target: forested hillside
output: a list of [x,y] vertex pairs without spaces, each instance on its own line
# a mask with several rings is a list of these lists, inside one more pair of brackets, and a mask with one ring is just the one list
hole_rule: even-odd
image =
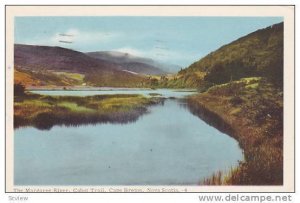
[[283,77],[283,23],[279,23],[263,29],[254,32],[220,48],[194,63],[187,68],[179,72],[177,78],[175,85],[179,86],[196,87],[204,90],[211,86],[224,83],[246,77],[250,77],[259,76],[267,78],[270,81],[277,86],[282,87]]

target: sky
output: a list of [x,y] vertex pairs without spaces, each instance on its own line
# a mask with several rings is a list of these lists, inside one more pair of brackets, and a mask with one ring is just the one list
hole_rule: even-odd
[[[177,64],[184,68],[220,47],[254,31],[283,21],[283,17],[189,17],[151,17],[143,16],[139,17],[123,16],[117,16],[107,17],[103,16],[87,17],[80,16],[74,17],[39,17],[15,17],[15,43],[22,44],[54,46],[59,46],[83,52],[98,51],[120,51],[138,56],[151,58],[158,61],[166,63]],[[64,43],[60,41],[73,42],[71,43]],[[61,34],[68,35],[63,37]]]

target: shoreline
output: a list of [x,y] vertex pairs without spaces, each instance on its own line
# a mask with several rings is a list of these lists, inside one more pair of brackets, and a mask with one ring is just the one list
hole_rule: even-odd
[[100,95],[80,97],[78,96],[56,96],[42,95],[29,93],[21,96],[16,96],[14,99],[14,129],[25,126],[33,126],[39,129],[48,130],[57,125],[74,125],[104,123],[124,123],[133,122],[143,115],[147,113],[149,106],[159,104],[164,102],[164,98],[158,97],[146,97],[139,95],[129,94],[109,95]]
[[80,86],[74,86],[70,87],[66,86],[44,87],[41,86],[37,87],[30,86],[26,87],[27,92],[28,91],[72,91],[119,91],[117,90],[124,91],[138,91],[142,90],[146,91],[163,90],[172,90],[180,92],[197,92],[197,90],[192,88],[137,88],[116,87],[102,87],[84,86],[86,87]]
[[[202,184],[209,185],[283,185],[283,132],[279,125],[275,122],[277,118],[267,113],[266,118],[261,125],[260,121],[253,121],[247,113],[252,114],[251,110],[243,103],[239,105],[230,105],[231,97],[227,97],[221,94],[215,94],[212,90],[198,95],[191,96],[187,98],[190,109],[193,114],[199,117],[204,121],[237,140],[244,154],[244,161],[240,162],[238,167],[232,169],[228,174],[224,174],[220,171],[214,174],[209,178],[204,180]],[[260,98],[260,95],[253,96],[255,94],[252,94],[254,101],[256,101],[256,97]],[[260,114],[261,106],[253,107],[257,109]]]
[[[206,92],[189,96],[186,99],[190,112],[199,117],[205,122],[237,140],[241,149],[243,150],[244,158],[237,167],[231,170],[228,174],[224,174],[220,171],[208,178],[203,181],[207,185],[213,184],[240,185],[280,185],[283,183],[282,162],[282,139],[278,136],[268,135],[263,131],[270,130],[257,121],[251,123],[251,119],[246,113],[252,113],[253,109],[247,109],[242,102],[235,98],[237,94],[233,97],[230,93],[222,94],[230,85],[230,89],[235,86],[236,91],[241,91],[237,88],[245,88],[249,86],[249,82],[237,82],[227,85],[216,86]],[[140,95],[129,94],[111,95],[101,95],[80,97],[74,96],[50,96],[34,94],[29,93],[25,98],[30,106],[20,106],[21,108],[18,118],[22,117],[22,111],[28,115],[26,122],[19,120],[21,125],[17,127],[29,125],[38,127],[48,129],[55,125],[74,125],[104,122],[130,122],[147,112],[148,105],[158,104],[167,98],[155,97],[146,98]],[[251,88],[256,82],[264,84],[262,85],[258,84],[257,88],[270,88],[263,81],[254,79],[251,84]],[[263,95],[255,93],[251,90],[249,94],[252,98],[251,102],[256,101],[256,97],[260,98]],[[271,115],[267,114],[267,126],[273,125],[274,118]],[[108,109],[104,111],[100,110],[106,102],[115,110]],[[24,107],[33,110],[33,115],[27,112]],[[110,105],[111,99],[118,99],[116,104],[114,100]],[[253,107],[256,109],[262,108],[258,105]],[[45,119],[48,123],[38,122]],[[22,96],[18,98],[23,103]],[[277,160],[272,160],[273,154]],[[225,176],[226,181],[220,181]],[[36,105],[38,111],[34,113]],[[130,101],[129,108],[126,104]],[[269,91],[274,91],[274,88]],[[117,103],[117,108],[114,107]],[[100,105],[104,100],[105,102]]]
[[51,87],[47,86],[43,87],[44,86],[35,87],[31,86],[27,86],[26,89],[28,91],[105,91],[120,90],[124,91],[131,90],[151,90],[151,88],[133,88],[115,87],[102,87],[84,86],[59,86]]

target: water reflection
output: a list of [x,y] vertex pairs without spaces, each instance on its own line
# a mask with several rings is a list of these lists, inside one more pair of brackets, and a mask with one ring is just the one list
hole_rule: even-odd
[[184,185],[194,185],[199,183],[203,178],[207,177],[220,170],[224,171],[238,164],[238,161],[243,159],[242,152],[235,140],[210,126],[196,116],[190,113],[183,100],[173,100],[167,99],[164,105],[150,106],[148,113],[144,114],[133,121],[126,124],[114,123],[109,122],[100,124],[72,126],[55,126],[47,131],[29,127],[16,129],[14,137],[14,180],[16,185]]
[[225,122],[220,116],[215,113],[210,111],[199,104],[195,104],[193,101],[190,101],[181,105],[184,106],[194,115],[198,117],[202,120],[206,122],[207,124],[216,128],[222,132],[232,136],[235,136],[235,132],[231,126],[231,125]]
[[[164,105],[165,100],[161,99],[156,104],[151,104],[147,107],[139,107],[132,109],[128,111],[113,112],[108,114],[90,113],[86,114],[84,113],[72,114],[71,116],[68,114],[61,114],[57,115],[50,112],[45,112],[38,114],[31,124],[33,126],[41,130],[50,130],[54,125],[74,126],[72,127],[83,125],[94,124],[92,125],[109,123],[116,124],[126,124],[130,123],[135,122],[142,116],[149,113],[148,108],[152,105]],[[15,117],[14,122],[14,127],[17,128],[26,126],[30,126],[29,124],[23,123],[19,121],[18,117]]]

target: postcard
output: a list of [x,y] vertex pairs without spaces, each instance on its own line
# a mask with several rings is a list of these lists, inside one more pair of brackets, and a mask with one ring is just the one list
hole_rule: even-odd
[[250,192],[294,192],[294,136],[294,83],[294,6],[6,6],[6,192]]

